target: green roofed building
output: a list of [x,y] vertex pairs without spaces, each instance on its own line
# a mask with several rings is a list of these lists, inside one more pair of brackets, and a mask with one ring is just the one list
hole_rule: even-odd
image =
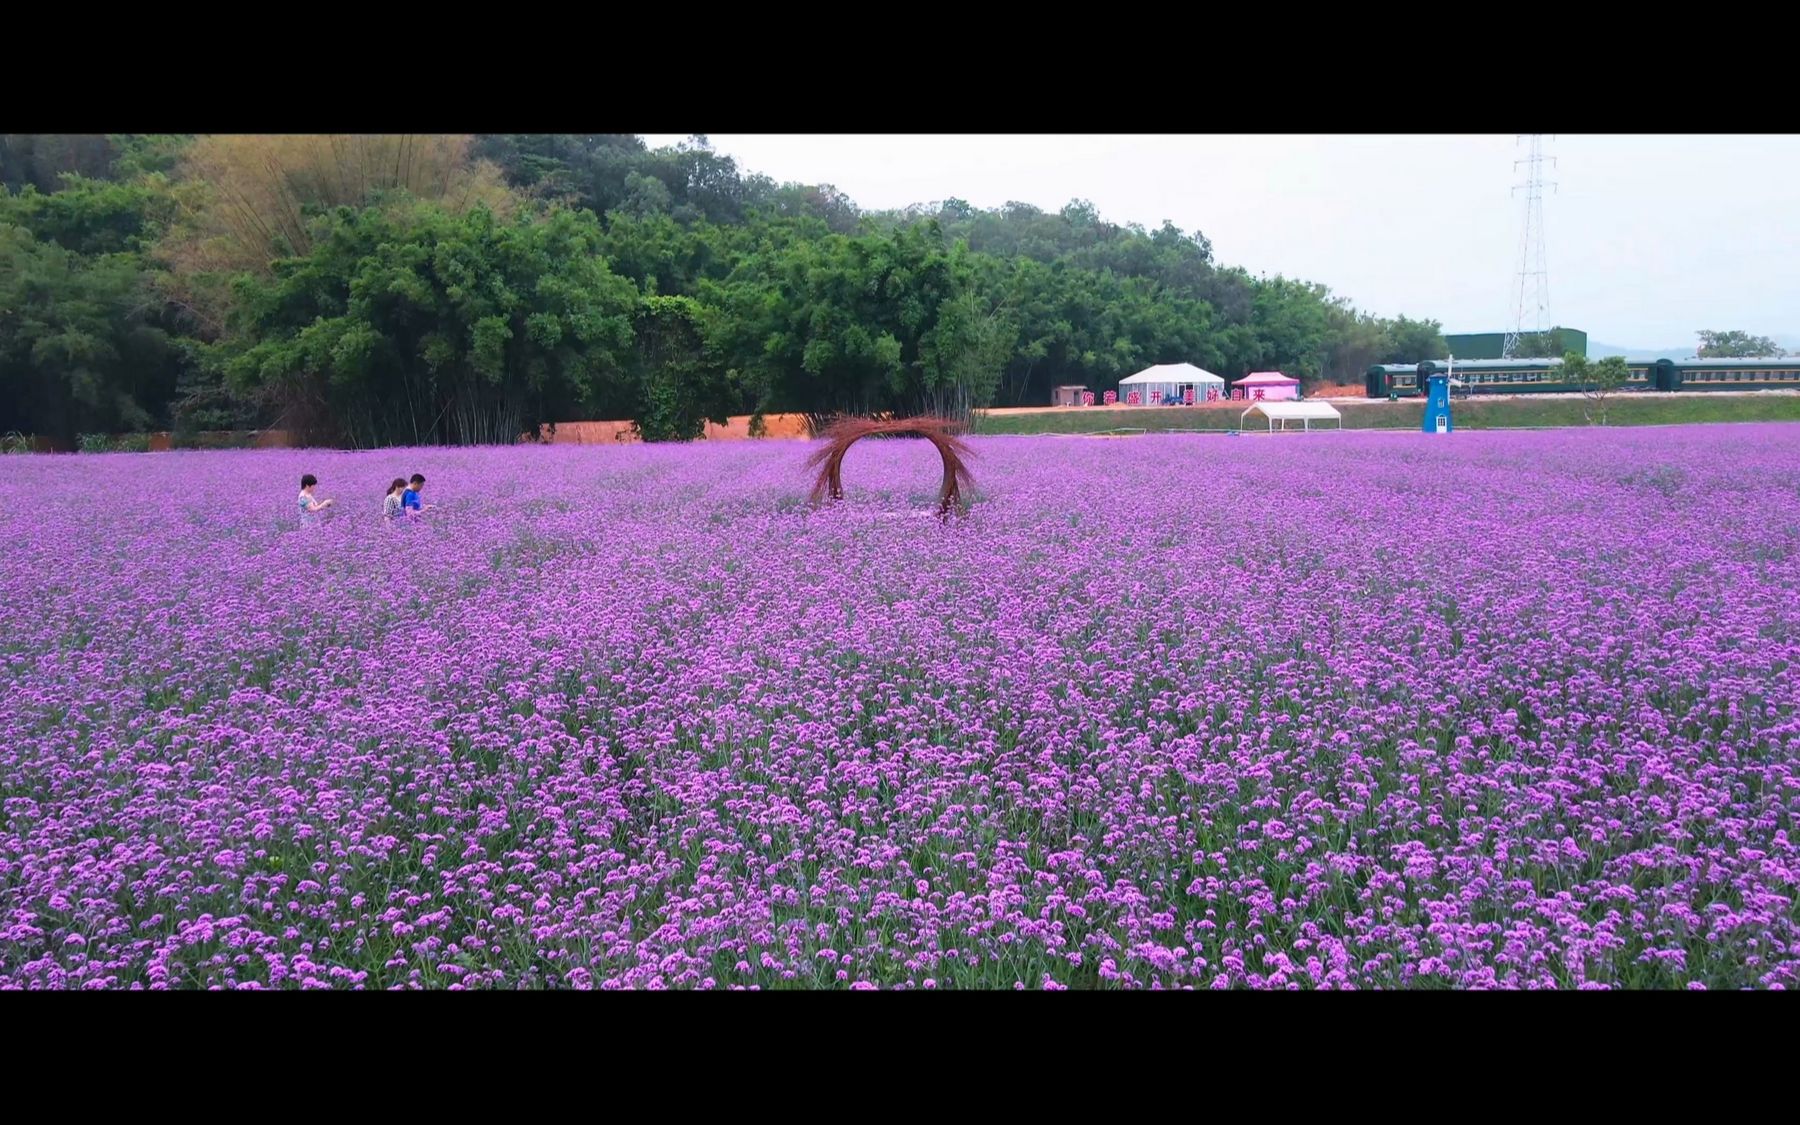
[[[1527,333],[1522,336],[1515,358],[1559,358],[1569,351],[1587,355],[1588,338],[1585,332],[1571,328],[1555,327],[1544,333]],[[1459,360],[1502,359],[1506,332],[1449,335],[1445,336],[1449,354]]]

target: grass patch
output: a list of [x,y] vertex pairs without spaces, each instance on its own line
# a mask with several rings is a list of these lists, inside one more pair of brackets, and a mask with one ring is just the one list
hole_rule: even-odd
[[[1225,432],[1238,427],[1245,407],[1102,409],[980,416],[974,430],[983,434],[1089,434],[1120,430]],[[1800,395],[1728,396],[1695,393],[1655,398],[1622,396],[1607,404],[1607,425],[1623,426],[1729,422],[1800,421]],[[1581,399],[1461,399],[1451,404],[1455,425],[1461,430],[1587,426]],[[1333,404],[1342,412],[1344,429],[1419,429],[1424,403],[1417,399],[1392,403],[1381,401]],[[1249,420],[1249,429],[1266,429],[1266,422],[1257,416]]]

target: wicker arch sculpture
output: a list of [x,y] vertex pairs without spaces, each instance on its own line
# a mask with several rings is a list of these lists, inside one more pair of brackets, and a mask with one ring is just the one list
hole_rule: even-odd
[[810,500],[816,504],[827,496],[840,501],[844,495],[841,479],[841,465],[848,448],[861,438],[876,434],[914,434],[925,438],[935,446],[943,461],[943,477],[939,492],[939,514],[947,516],[962,498],[964,490],[973,485],[973,478],[964,460],[973,456],[973,450],[956,434],[957,424],[950,419],[919,417],[893,420],[847,419],[838,421],[820,434],[825,444],[809,456],[806,467],[818,469]]

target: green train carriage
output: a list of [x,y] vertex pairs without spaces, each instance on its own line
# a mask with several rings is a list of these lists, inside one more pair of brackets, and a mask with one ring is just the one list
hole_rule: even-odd
[[1800,355],[1765,359],[1717,359],[1669,361],[1672,372],[1672,380],[1668,390],[1707,391],[1800,390]]
[[[1738,391],[1800,389],[1800,356],[1771,359],[1731,359],[1683,360],[1636,358],[1627,360],[1630,376],[1623,391]],[[1460,360],[1453,367],[1453,387],[1460,394],[1576,393],[1584,389],[1583,385],[1561,377],[1562,359]],[[1368,398],[1398,398],[1419,396],[1429,374],[1452,368],[1448,362],[1429,361],[1419,364],[1386,364],[1370,366],[1365,375],[1365,393]]]

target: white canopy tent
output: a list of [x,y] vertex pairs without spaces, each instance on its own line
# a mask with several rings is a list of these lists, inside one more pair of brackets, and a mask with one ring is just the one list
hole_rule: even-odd
[[1133,390],[1139,391],[1143,402],[1149,402],[1151,392],[1160,391],[1161,400],[1181,397],[1187,388],[1194,388],[1196,401],[1205,401],[1207,387],[1217,387],[1220,393],[1218,397],[1224,397],[1225,380],[1220,376],[1188,363],[1154,365],[1119,381],[1121,397]]
[[1338,430],[1342,428],[1341,412],[1324,402],[1278,401],[1259,401],[1245,411],[1240,420],[1241,430],[1250,413],[1261,412],[1268,420],[1270,433],[1276,432],[1276,422],[1281,421],[1281,430],[1285,431],[1289,420],[1303,420],[1303,429],[1310,431],[1311,420],[1336,419]]

